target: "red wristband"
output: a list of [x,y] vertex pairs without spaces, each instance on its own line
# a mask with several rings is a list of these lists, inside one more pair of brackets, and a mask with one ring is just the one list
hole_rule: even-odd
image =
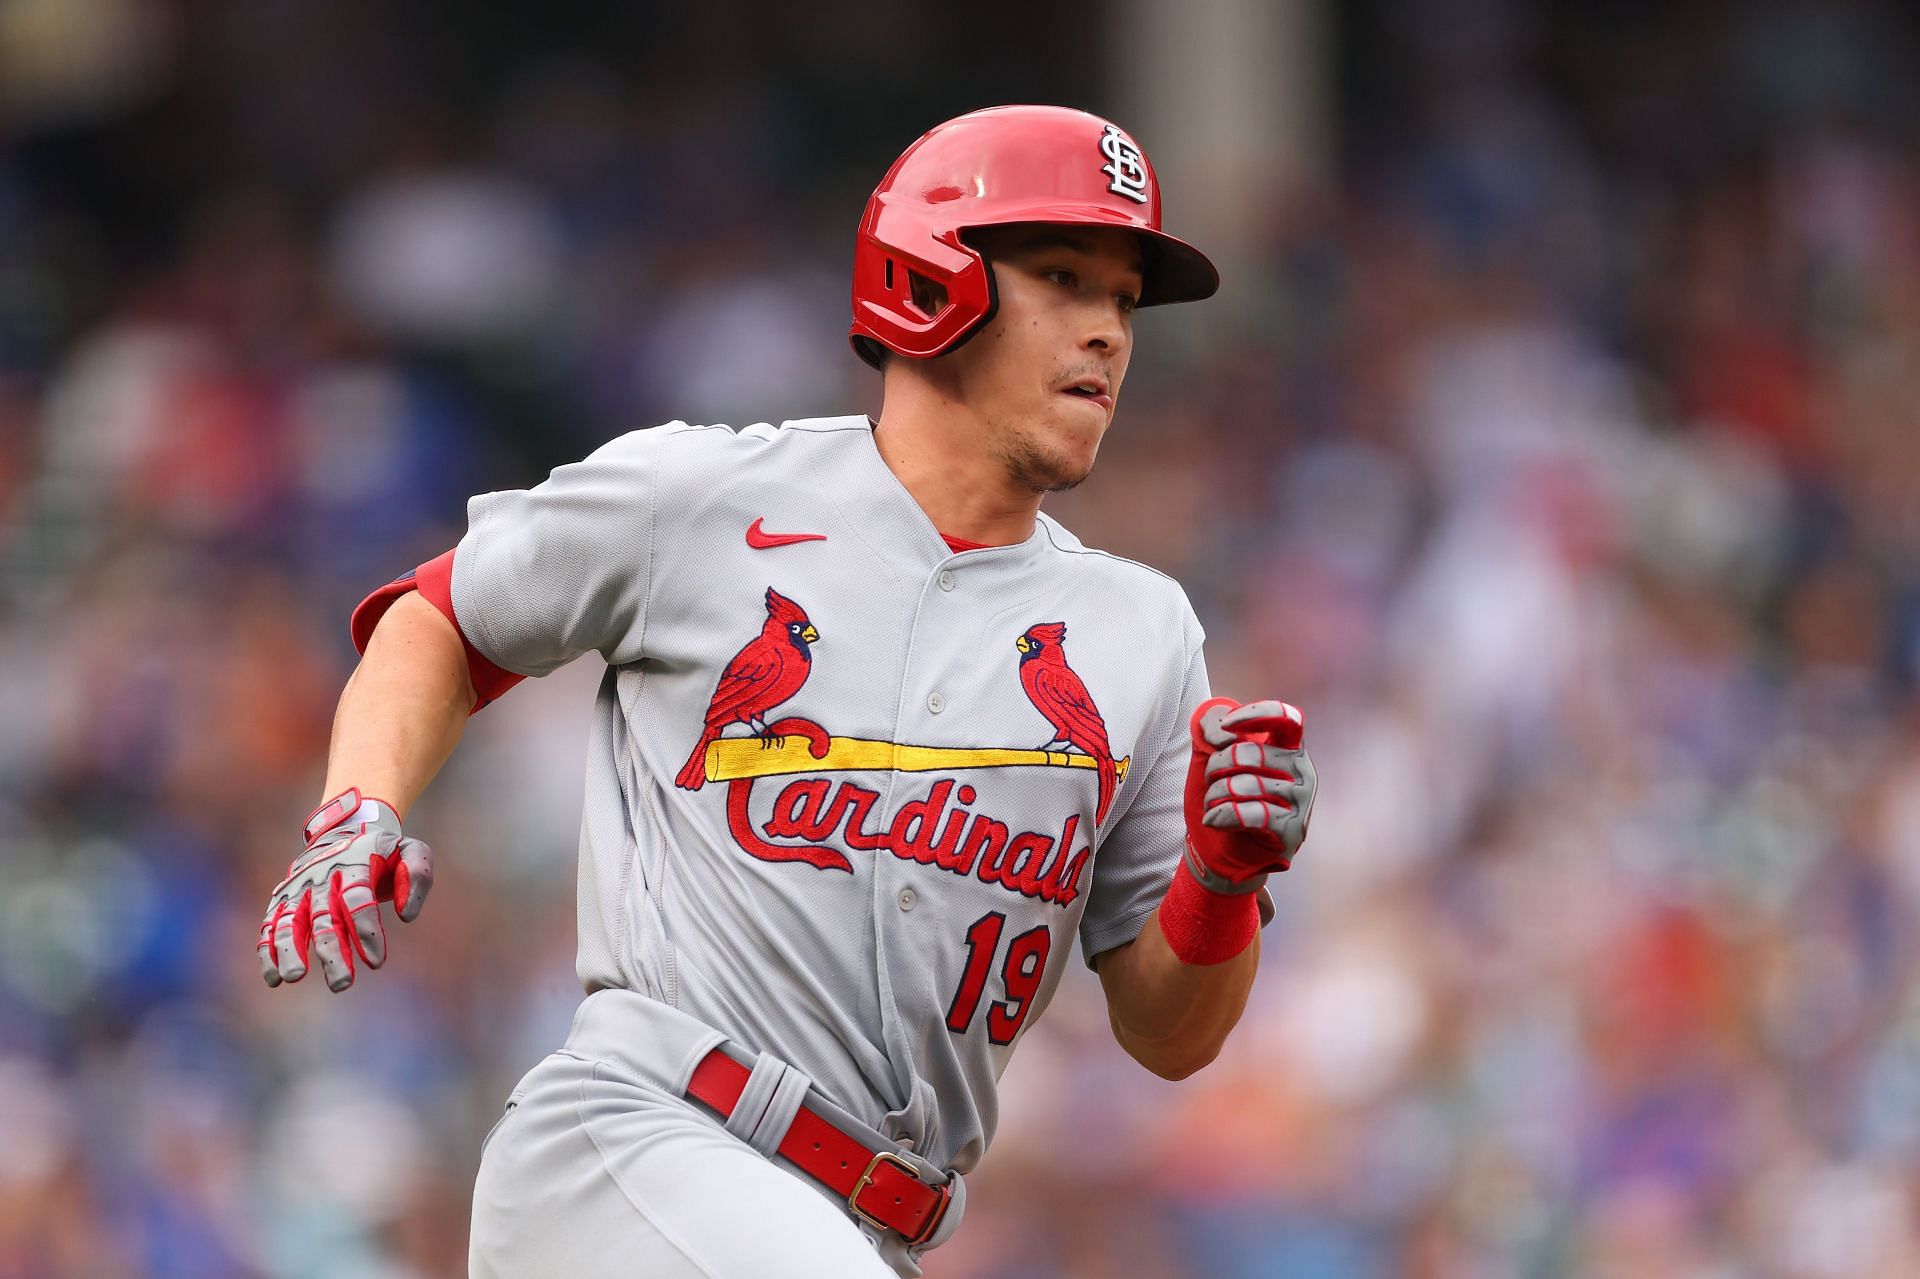
[[1191,965],[1210,965],[1224,962],[1242,953],[1257,935],[1260,924],[1258,893],[1222,894],[1210,891],[1195,879],[1182,856],[1158,913],[1161,929],[1172,951],[1181,962]]

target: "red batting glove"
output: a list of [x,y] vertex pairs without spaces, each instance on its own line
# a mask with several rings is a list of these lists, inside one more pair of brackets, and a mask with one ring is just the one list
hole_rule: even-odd
[[305,825],[306,848],[271,897],[257,943],[265,981],[271,987],[300,980],[307,973],[310,954],[318,957],[329,989],[342,992],[354,981],[356,951],[370,969],[382,966],[386,952],[379,902],[392,901],[401,920],[410,923],[421,911],[432,881],[430,849],[421,841],[403,836],[398,815],[390,805],[350,789],[319,807]]
[[1187,849],[1158,913],[1161,930],[1176,958],[1189,965],[1216,965],[1239,955],[1252,943],[1271,904],[1260,890],[1271,872],[1288,868],[1304,837],[1316,785],[1314,769],[1302,746],[1303,719],[1295,707],[1271,699],[1245,705],[1218,697],[1197,707],[1190,720],[1193,748],[1184,795],[1188,834]]
[[1218,697],[1197,707],[1190,720],[1193,748],[1185,790],[1189,868],[1201,885],[1216,893],[1238,894],[1256,891],[1269,873],[1287,870],[1305,837],[1318,779],[1303,746],[1303,718],[1298,708],[1273,699],[1244,704]]

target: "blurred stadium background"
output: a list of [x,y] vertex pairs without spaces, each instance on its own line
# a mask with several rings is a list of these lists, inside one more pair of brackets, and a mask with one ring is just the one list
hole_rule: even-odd
[[490,707],[410,824],[441,856],[435,899],[384,972],[337,1000],[311,984],[269,994],[252,955],[258,912],[317,796],[333,700],[353,661],[345,617],[361,593],[453,542],[470,492],[526,485],[617,432],[677,417],[737,423],[874,407],[878,384],[845,349],[846,273],[859,205],[887,162],[927,124],[993,101],[1064,101],[1125,121],[1162,169],[1171,225],[1219,254],[1229,279],[1217,303],[1141,316],[1137,368],[1093,482],[1049,507],[1085,537],[1180,577],[1207,625],[1217,687],[1301,702],[1325,785],[1309,855],[1284,881],[1251,1010],[1220,1062],[1179,1086],[1153,1080],[1111,1045],[1093,980],[1079,965],[1005,1077],[1005,1114],[959,1239],[929,1258],[930,1278],[1891,1279],[1920,1271],[1920,17],[1893,0],[1728,3],[1268,0],[547,5],[525,0],[0,0],[0,1276],[411,1279],[459,1274],[477,1149],[513,1080],[560,1039],[572,1004],[572,860],[590,660]]

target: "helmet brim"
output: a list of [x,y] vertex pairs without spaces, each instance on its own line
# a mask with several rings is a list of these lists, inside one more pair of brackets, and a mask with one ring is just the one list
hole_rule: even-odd
[[1220,277],[1218,270],[1204,253],[1181,239],[1159,231],[1141,230],[1140,234],[1147,257],[1144,286],[1138,306],[1150,306],[1204,300],[1218,292]]
[[1024,209],[1014,216],[970,223],[961,231],[1013,225],[1034,224],[1078,228],[1110,226],[1136,233],[1142,242],[1144,282],[1139,307],[1205,300],[1219,291],[1220,274],[1207,255],[1184,240],[1161,231],[1119,219],[1103,208],[1057,207]]

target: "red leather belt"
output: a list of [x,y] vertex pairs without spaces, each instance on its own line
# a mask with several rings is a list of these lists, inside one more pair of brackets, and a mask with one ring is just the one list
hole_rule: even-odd
[[[951,1188],[925,1184],[906,1160],[891,1150],[874,1151],[802,1104],[776,1151],[843,1198],[855,1217],[903,1236],[909,1245],[918,1245],[934,1235],[950,1203]],[[696,1065],[686,1092],[725,1118],[731,1118],[752,1071],[717,1048]]]

